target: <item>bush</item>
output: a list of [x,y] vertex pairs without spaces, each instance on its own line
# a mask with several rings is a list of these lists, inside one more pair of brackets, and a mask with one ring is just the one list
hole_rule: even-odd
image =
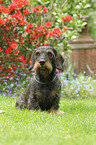
[[76,26],[76,19],[72,18],[72,16],[70,15],[62,15],[62,17],[58,19],[55,12],[54,16],[54,20],[53,18],[51,23],[48,17],[49,12],[48,8],[43,5],[37,5],[34,7],[30,6],[30,4],[29,0],[14,0],[12,4],[10,0],[10,1],[9,5],[7,1],[7,4],[2,2],[6,6],[0,6],[0,58],[0,84],[1,82],[0,88],[0,92],[4,91],[5,92],[9,93],[11,92],[15,93],[17,84],[19,85],[22,81],[23,84],[28,75],[30,79],[33,73],[28,71],[28,68],[31,62],[31,55],[33,50],[37,47],[43,45],[43,46],[48,45],[55,47],[59,50],[65,47],[65,49],[62,49],[64,55],[64,50],[66,53],[69,48],[66,42],[71,39],[74,34],[75,36],[75,32],[76,31],[72,32],[75,27],[77,30],[78,24]]

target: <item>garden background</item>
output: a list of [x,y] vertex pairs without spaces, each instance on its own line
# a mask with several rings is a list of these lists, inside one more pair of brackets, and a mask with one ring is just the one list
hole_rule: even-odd
[[[33,50],[37,47],[41,45],[50,45],[54,47],[59,50],[64,57],[65,61],[64,66],[64,71],[63,80],[69,80],[70,76],[73,80],[74,74],[74,67],[75,66],[71,67],[70,57],[71,51],[71,47],[69,46],[69,42],[75,40],[79,35],[82,30],[87,23],[84,18],[86,15],[89,16],[88,22],[89,32],[90,36],[96,41],[95,32],[95,20],[96,16],[95,11],[95,5],[96,1],[87,0],[81,1],[83,0],[75,1],[75,0],[70,2],[66,0],[64,2],[56,0],[50,1],[39,1],[41,0],[35,1],[21,0],[15,1],[7,0],[5,1],[1,1],[0,12],[0,54],[0,91],[3,95],[10,94],[14,97],[19,95],[24,87],[27,85],[32,76],[33,71],[29,73],[28,68],[31,62],[31,55]],[[84,72],[84,76],[85,74],[87,72]]]
[[[58,144],[76,144],[84,144],[89,145],[90,143],[94,145],[96,144],[96,90],[96,74],[92,74],[91,76],[87,76],[85,71],[81,73],[77,74],[74,73],[74,66],[72,66],[70,59],[70,55],[73,51],[68,43],[74,41],[80,34],[85,27],[87,23],[85,20],[85,16],[88,16],[88,30],[89,34],[93,39],[96,43],[96,2],[95,0],[71,0],[73,1],[65,0],[49,0],[51,1],[43,0],[12,0],[0,0],[0,103],[0,132],[0,145],[17,144],[43,144],[41,143],[49,144],[53,143]],[[35,70],[28,71],[28,67],[30,66],[32,53],[35,48],[42,45],[45,46],[50,45],[56,48],[61,53],[65,60],[63,73],[58,72],[62,83],[61,102],[60,109],[66,113],[60,116],[55,116],[51,114],[38,112],[30,112],[27,110],[16,110],[15,105],[16,99],[28,84]]]

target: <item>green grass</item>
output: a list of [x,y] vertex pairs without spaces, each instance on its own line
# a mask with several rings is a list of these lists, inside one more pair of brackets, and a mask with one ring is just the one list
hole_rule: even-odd
[[0,145],[43,145],[41,144],[48,145],[96,145],[96,100],[85,99],[83,100],[66,100],[62,99],[61,101],[60,110],[66,112],[62,115],[54,115],[50,113],[44,112],[33,112],[26,110],[19,110],[15,108],[15,101],[17,100],[10,97],[4,97],[0,96],[0,110],[2,110],[6,111],[5,113],[1,113],[0,116]]

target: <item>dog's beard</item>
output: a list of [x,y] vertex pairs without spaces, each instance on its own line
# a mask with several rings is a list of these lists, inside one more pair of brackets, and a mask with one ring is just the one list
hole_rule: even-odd
[[50,62],[48,61],[47,60],[43,66],[40,65],[38,61],[36,61],[33,68],[35,71],[36,69],[38,73],[45,77],[48,77],[51,72],[52,72],[53,68]]

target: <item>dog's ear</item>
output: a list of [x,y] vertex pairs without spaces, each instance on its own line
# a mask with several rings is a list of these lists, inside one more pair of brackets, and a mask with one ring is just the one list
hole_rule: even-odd
[[63,67],[64,59],[60,53],[59,54],[58,50],[53,48],[53,49],[55,56],[55,65],[57,69],[63,71],[64,68]]
[[34,57],[35,49],[32,54],[31,65],[29,66],[29,70],[31,70],[33,68],[34,64]]

